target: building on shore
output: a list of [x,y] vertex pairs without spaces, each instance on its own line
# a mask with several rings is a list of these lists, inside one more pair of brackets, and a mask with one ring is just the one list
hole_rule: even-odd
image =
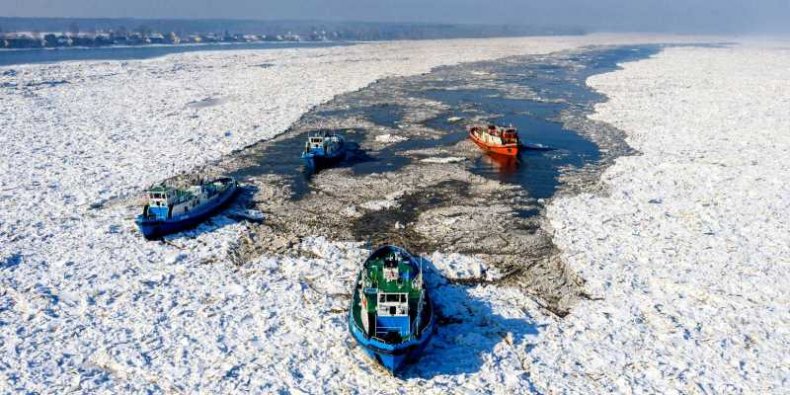
[[181,41],[180,37],[174,32],[170,32],[165,38],[165,42],[169,44],[179,44]]
[[111,30],[95,32],[81,32],[74,29],[68,33],[60,32],[48,32],[44,33],[32,32],[0,33],[0,48],[16,48],[20,49],[31,48],[84,47],[98,47],[115,45],[126,46],[135,46],[153,44],[168,45],[175,45],[183,43],[195,44],[200,43],[250,43],[268,41],[289,41],[294,42],[306,40],[313,41],[327,41],[329,34],[324,30],[315,30],[302,36],[290,31],[284,34],[236,34],[225,31],[221,33],[197,33],[181,36],[175,32],[163,33],[142,27],[133,31],[120,27],[116,30]]
[[165,36],[160,33],[151,33],[150,35],[146,35],[147,39],[148,39],[148,43],[155,44],[164,44],[166,43]]
[[4,41],[7,42],[7,48],[23,49],[32,48],[42,48],[46,45],[39,33],[15,33],[5,34],[3,37]]

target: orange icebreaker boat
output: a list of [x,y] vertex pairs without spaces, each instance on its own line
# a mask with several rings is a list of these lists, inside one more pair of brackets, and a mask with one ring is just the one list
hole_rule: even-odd
[[493,125],[481,126],[483,125],[473,125],[468,128],[470,138],[486,152],[510,156],[515,156],[518,154],[519,144],[518,135],[516,129],[511,127],[507,128],[500,127]]

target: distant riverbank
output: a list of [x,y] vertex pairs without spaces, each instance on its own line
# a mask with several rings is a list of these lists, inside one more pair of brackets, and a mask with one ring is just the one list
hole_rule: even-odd
[[341,45],[349,45],[349,42],[260,42],[256,43],[220,43],[164,45],[130,46],[113,46],[97,48],[78,47],[60,48],[10,49],[0,49],[0,66],[7,66],[23,64],[53,63],[64,61],[91,60],[125,60],[148,59],[178,53],[200,51],[235,50],[257,50],[291,48],[306,48],[336,46]]

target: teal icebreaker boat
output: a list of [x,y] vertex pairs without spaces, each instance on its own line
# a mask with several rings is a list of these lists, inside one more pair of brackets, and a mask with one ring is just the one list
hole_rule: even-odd
[[153,239],[168,234],[188,229],[197,225],[207,219],[219,209],[230,201],[238,188],[236,180],[231,177],[223,177],[207,182],[202,182],[184,189],[162,184],[151,187],[146,193],[147,202],[141,215],[138,215],[135,222],[144,236],[148,239]]
[[308,168],[313,169],[330,165],[339,161],[345,158],[346,150],[345,141],[342,136],[331,131],[313,132],[308,134],[304,150],[301,156]]
[[424,284],[421,263],[404,249],[389,244],[374,251],[365,262],[354,289],[349,316],[349,327],[352,335],[370,357],[378,362],[392,373],[396,373],[406,362],[416,360],[420,355],[435,331],[436,326],[433,307]]

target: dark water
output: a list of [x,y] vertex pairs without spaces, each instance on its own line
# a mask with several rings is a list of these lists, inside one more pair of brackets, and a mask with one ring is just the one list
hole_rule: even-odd
[[0,50],[0,66],[36,63],[50,63],[64,61],[93,60],[133,60],[154,58],[170,54],[201,51],[240,50],[259,50],[289,48],[305,48],[347,45],[335,42],[331,43],[315,42],[308,43],[292,42],[264,42],[260,43],[240,43],[184,45],[140,46],[91,48],[62,48],[40,49]]
[[369,120],[376,124],[392,128],[397,128],[404,112],[402,108],[396,105],[390,104],[385,104],[381,105],[371,106],[364,109],[363,110]]
[[[261,149],[251,151],[250,156],[257,165],[239,169],[229,175],[241,179],[270,174],[282,176],[290,185],[293,199],[299,199],[309,192],[309,182],[312,176],[323,169],[308,170],[301,157],[309,131],[287,135],[283,135],[265,144]],[[354,140],[360,140],[363,136],[363,131],[352,129],[330,129],[336,133],[341,134],[346,140],[346,157],[332,166],[336,167],[347,167],[374,160],[365,153]]]
[[[426,92],[429,98],[449,104],[456,108],[470,109],[466,111],[456,111],[430,121],[429,126],[441,130],[462,129],[462,125],[451,124],[445,120],[450,116],[458,116],[468,119],[476,115],[485,114],[487,121],[501,125],[513,125],[518,131],[521,142],[551,147],[551,150],[522,150],[516,158],[511,157],[485,154],[470,167],[473,173],[504,182],[522,185],[534,198],[548,198],[556,191],[560,166],[573,166],[580,167],[589,162],[599,159],[598,147],[593,143],[574,131],[565,129],[557,120],[561,112],[568,106],[563,103],[543,102],[532,100],[509,99],[493,95],[488,91],[436,91]],[[557,85],[568,90],[568,84]],[[467,138],[464,132],[459,138]]]
[[[351,143],[347,158],[336,166],[350,168],[355,176],[400,170],[414,159],[405,155],[407,151],[445,146],[450,147],[467,138],[465,123],[473,117],[493,123],[517,127],[521,142],[551,147],[550,151],[524,149],[515,159],[485,154],[469,165],[472,172],[485,177],[523,186],[534,198],[549,198],[556,191],[561,167],[580,167],[600,159],[600,153],[597,145],[579,133],[564,128],[560,121],[561,112],[573,111],[581,117],[606,98],[586,87],[585,82],[588,76],[615,70],[618,63],[645,58],[660,51],[660,46],[636,46],[600,49],[535,58],[528,57],[439,68],[426,75],[384,80],[342,99],[345,105],[342,110],[318,108],[311,114],[318,117],[363,117],[375,124],[396,129],[405,124],[403,118],[407,111],[394,97],[392,103],[371,105],[365,99],[372,92],[377,100],[387,99],[387,92],[396,90],[407,97],[430,99],[449,105],[450,110],[423,123],[438,133],[428,138],[415,138],[393,144],[374,152],[367,152],[352,143],[371,137],[368,130],[337,130]],[[305,132],[283,135],[269,143],[256,157],[258,165],[236,172],[235,176],[242,177],[264,174],[278,174],[289,180],[295,200],[309,192],[311,174],[305,174],[299,156],[306,137]],[[486,88],[468,87],[470,81],[475,81],[481,69],[488,73]],[[533,92],[534,96],[526,95],[522,98],[512,92]],[[463,117],[462,122],[449,122],[449,117]]]
[[[596,144],[574,131],[565,129],[559,121],[561,112],[572,106],[579,111],[589,110],[596,103],[606,99],[586,86],[585,81],[589,76],[616,70],[618,63],[646,58],[660,50],[660,46],[637,46],[594,50],[532,62],[507,61],[481,64],[485,71],[495,76],[496,89],[449,89],[457,84],[457,78],[446,78],[419,93],[423,96],[450,105],[453,110],[425,123],[434,129],[451,131],[461,129],[463,125],[447,122],[448,117],[460,117],[467,119],[475,116],[482,117],[489,122],[501,125],[511,125],[517,128],[520,140],[524,143],[548,146],[552,150],[522,150],[516,158],[485,154],[470,167],[473,173],[504,182],[521,185],[535,198],[547,198],[553,195],[557,188],[560,169],[564,167],[580,167],[600,159],[599,149]],[[509,97],[508,92],[534,92],[539,99],[522,99]],[[466,138],[465,133],[459,138]]]
[[[589,111],[593,105],[605,98],[587,87],[585,81],[589,76],[615,70],[618,63],[646,58],[660,50],[660,46],[636,46],[602,49],[533,60],[528,58],[441,68],[425,76],[406,78],[397,85],[399,89],[406,88],[407,95],[435,100],[450,106],[451,110],[423,123],[440,133],[432,138],[414,139],[392,145],[375,154],[375,159],[351,166],[354,174],[360,175],[386,171],[395,171],[410,163],[411,159],[399,154],[410,150],[453,145],[467,138],[464,120],[476,117],[501,125],[511,125],[517,128],[522,142],[552,147],[552,150],[524,150],[515,158],[492,155],[484,155],[470,166],[473,173],[503,182],[521,185],[535,198],[549,198],[557,189],[560,169],[564,167],[580,167],[600,159],[599,149],[595,143],[574,131],[565,129],[559,121],[561,112],[572,108],[580,112]],[[348,115],[361,113],[373,123],[394,128],[402,124],[404,109],[395,104],[349,108]],[[491,87],[470,89],[462,88],[475,78],[472,72],[480,69],[496,77]],[[534,92],[539,99],[511,98],[508,93],[513,91]],[[462,117],[464,121],[449,122],[450,117]]]

